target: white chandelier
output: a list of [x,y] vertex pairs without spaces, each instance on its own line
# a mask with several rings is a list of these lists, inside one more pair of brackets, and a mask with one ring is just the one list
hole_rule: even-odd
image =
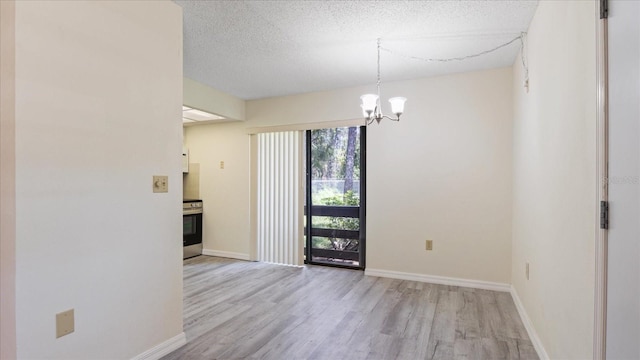
[[379,124],[383,118],[386,118],[393,121],[398,121],[404,110],[404,104],[407,99],[403,97],[394,97],[389,99],[391,106],[392,113],[396,116],[395,118],[385,115],[381,112],[380,95],[380,37],[377,40],[377,94],[366,94],[361,96],[360,98],[362,102],[361,105],[362,110],[368,125],[372,124],[374,120]]

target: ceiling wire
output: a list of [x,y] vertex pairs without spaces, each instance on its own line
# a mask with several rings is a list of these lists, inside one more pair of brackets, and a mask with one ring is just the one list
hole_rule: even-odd
[[442,62],[461,61],[485,55],[498,50],[511,44],[517,41],[522,39],[523,35],[527,33],[520,33],[522,34],[507,42],[502,44],[495,47],[491,49],[487,50],[474,54],[459,57],[447,58],[426,58],[399,53],[383,46],[380,47],[380,49],[386,52],[400,56],[408,59],[424,61],[429,62]]
[[482,56],[494,52],[511,44],[519,40],[522,47],[520,48],[522,65],[524,70],[524,86],[528,92],[529,85],[528,62],[525,50],[526,46],[526,40],[527,32],[521,32],[520,35],[507,42],[490,49],[477,53],[469,55],[449,58],[426,58],[408,55],[394,51],[380,45],[380,39],[378,39],[378,49],[407,59],[429,62],[445,62],[462,61]]
[[521,46],[520,53],[521,51],[521,60],[524,71],[524,83],[523,85],[527,93],[529,90],[529,75],[528,62],[526,50],[526,46],[527,34],[526,32],[522,32],[519,38],[520,38]]

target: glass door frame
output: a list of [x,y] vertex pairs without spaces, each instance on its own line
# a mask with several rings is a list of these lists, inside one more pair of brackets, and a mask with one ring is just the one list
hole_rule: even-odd
[[367,126],[359,126],[360,155],[359,158],[360,163],[359,186],[360,199],[359,212],[358,266],[353,266],[320,262],[314,262],[312,256],[312,218],[313,214],[312,193],[312,130],[305,130],[305,180],[306,184],[305,199],[305,212],[306,216],[305,233],[305,264],[318,265],[344,268],[364,270],[366,266],[366,132]]

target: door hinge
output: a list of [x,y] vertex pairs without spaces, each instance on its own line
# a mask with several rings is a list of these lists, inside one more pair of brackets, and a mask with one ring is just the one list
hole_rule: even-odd
[[600,204],[600,228],[603,229],[608,229],[609,227],[609,205],[607,201],[601,201]]
[[604,19],[608,18],[608,0],[600,0],[600,19]]

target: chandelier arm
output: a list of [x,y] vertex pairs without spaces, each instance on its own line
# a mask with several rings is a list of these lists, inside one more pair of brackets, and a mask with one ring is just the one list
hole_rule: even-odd
[[399,117],[393,118],[387,115],[383,115],[382,117],[392,121],[399,121],[400,119]]

